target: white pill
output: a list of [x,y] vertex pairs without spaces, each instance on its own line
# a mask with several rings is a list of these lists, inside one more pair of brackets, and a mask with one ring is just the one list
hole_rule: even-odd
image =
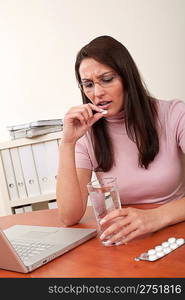
[[153,261],[157,259],[157,257],[154,253],[154,255],[149,255],[149,256],[148,260],[151,261]]
[[164,242],[161,244],[163,248],[168,247],[169,246],[169,242]]
[[158,258],[162,257],[166,254],[162,251],[157,251],[157,253],[156,254]]
[[161,246],[156,246],[155,249],[157,252],[160,251],[164,250],[163,249],[163,247]]
[[180,238],[176,240],[177,245],[179,246],[183,245],[185,241],[184,240],[183,238]]
[[153,255],[157,252],[153,249],[151,249],[147,251],[148,255]]
[[178,245],[176,243],[172,243],[171,245],[170,243],[170,248],[174,250],[174,249],[178,248]]
[[108,113],[108,111],[106,110],[104,110],[100,112],[104,115]]
[[171,252],[171,251],[170,247],[165,247],[163,250],[165,254],[167,254]]
[[170,244],[175,243],[176,239],[177,238],[172,237],[168,239],[168,241]]

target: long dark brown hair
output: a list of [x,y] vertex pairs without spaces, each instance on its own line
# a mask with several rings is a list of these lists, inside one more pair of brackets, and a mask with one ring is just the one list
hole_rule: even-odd
[[[107,65],[114,69],[122,79],[124,87],[124,110],[126,130],[129,138],[136,143],[138,150],[138,165],[147,169],[150,163],[152,162],[159,151],[159,142],[157,130],[157,109],[155,100],[150,95],[143,81],[142,80],[137,67],[128,50],[120,42],[109,36],[101,36],[94,39],[88,44],[83,47],[77,54],[75,66],[75,72],[78,83],[81,84],[81,80],[79,70],[80,65],[83,59],[88,58],[92,58],[99,62]],[[97,169],[105,172],[110,170],[113,166],[114,162],[114,151],[111,139],[108,131],[106,118],[102,118],[92,125],[93,138],[93,142],[95,154],[98,165]],[[82,97],[83,103],[92,103],[82,90]]]

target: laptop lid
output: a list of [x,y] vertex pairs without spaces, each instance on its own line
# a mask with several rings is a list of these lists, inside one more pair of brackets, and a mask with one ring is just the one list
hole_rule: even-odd
[[[15,225],[3,231],[0,229],[0,249],[3,249],[0,252],[0,268],[20,272],[26,273],[31,271],[37,268],[59,256],[83,243],[96,235],[97,233],[96,229],[86,228],[71,228],[39,226],[19,225]],[[36,251],[35,250],[36,254],[26,258],[20,257],[16,251],[13,246],[17,242],[26,245],[31,242],[33,244],[39,244],[40,248],[45,245],[49,245],[49,249],[48,247],[42,251]]]
[[2,230],[0,230],[0,268],[8,270],[17,271],[17,272],[26,273],[28,272],[28,270],[19,256],[14,249],[11,244]]

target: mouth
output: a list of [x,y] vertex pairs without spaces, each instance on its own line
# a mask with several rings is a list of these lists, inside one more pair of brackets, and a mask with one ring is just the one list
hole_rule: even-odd
[[104,101],[100,102],[97,106],[101,107],[103,109],[107,110],[112,102],[113,101]]

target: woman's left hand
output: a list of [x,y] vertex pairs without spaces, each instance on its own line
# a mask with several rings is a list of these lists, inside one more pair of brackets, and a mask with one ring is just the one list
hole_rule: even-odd
[[148,233],[154,232],[158,230],[163,227],[162,221],[162,217],[157,209],[139,209],[130,207],[128,208],[123,208],[114,210],[109,213],[101,220],[100,224],[106,225],[107,221],[111,223],[111,225],[105,229],[103,233],[101,234],[100,239],[103,240],[107,238],[105,237],[112,236],[107,243],[111,245],[113,243],[123,244],[128,242],[135,238]]

